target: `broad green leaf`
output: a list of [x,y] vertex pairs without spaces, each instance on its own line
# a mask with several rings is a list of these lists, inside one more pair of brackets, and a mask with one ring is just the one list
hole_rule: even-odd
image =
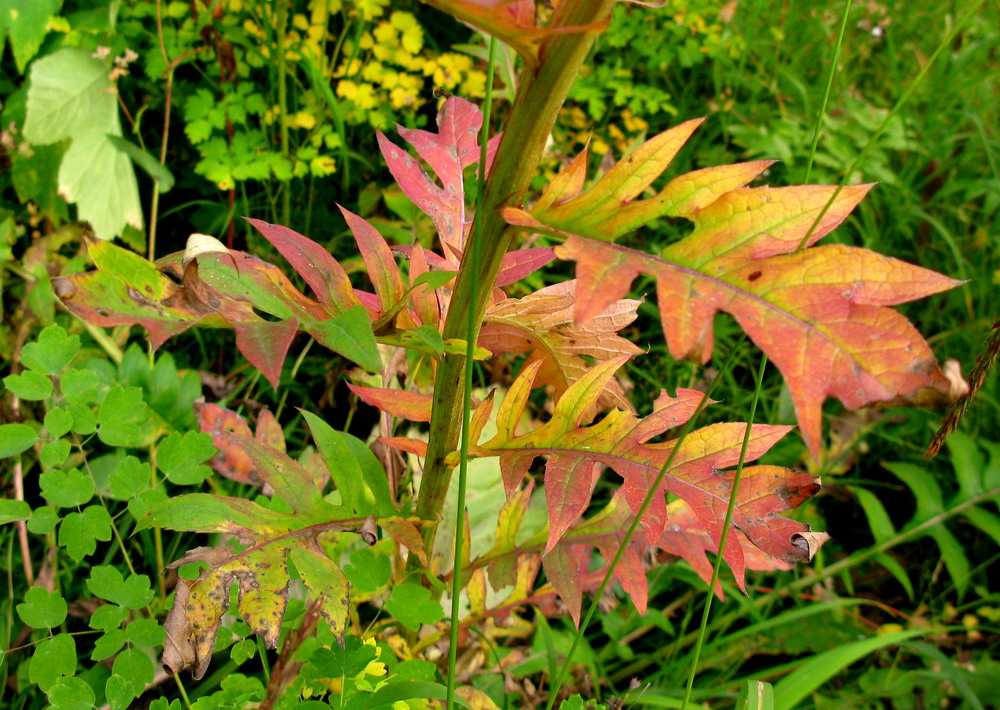
[[[559,258],[576,261],[576,321],[585,324],[627,293],[634,278],[644,273],[657,279],[657,301],[670,354],[677,360],[710,361],[714,338],[712,323],[717,311],[728,312],[781,371],[791,392],[803,437],[816,459],[821,451],[821,406],[828,396],[837,397],[848,408],[904,397],[930,401],[943,398],[949,387],[927,343],[892,306],[953,288],[960,282],[865,249],[838,244],[811,246],[843,222],[872,185],[838,188],[834,186],[745,187],[772,163],[765,161],[703,169],[674,178],[654,197],[638,199],[667,167],[701,121],[695,119],[653,137],[613,167],[585,191],[583,180],[553,181],[552,188],[558,195],[544,195],[530,212],[510,206],[502,211],[509,223],[566,239],[555,251]],[[610,243],[654,220],[665,217],[689,219],[694,230],[655,255]]]
[[408,583],[404,583],[393,587],[390,598],[386,602],[386,609],[406,628],[416,631],[424,624],[433,624],[444,618],[444,613],[440,603],[431,598],[431,591],[419,585]]
[[21,453],[32,447],[38,440],[38,433],[32,428],[24,423],[0,424],[0,458],[8,458]]
[[116,628],[108,631],[100,637],[94,643],[94,648],[91,654],[91,660],[98,661],[102,661],[112,657],[123,647],[127,639],[124,631],[120,629]]
[[96,699],[94,691],[83,679],[75,677],[59,677],[48,689],[47,696],[52,710],[88,710],[95,706]]
[[117,673],[110,676],[105,683],[105,695],[107,699],[109,707],[113,710],[126,710],[135,696],[133,683],[123,676]]
[[39,459],[44,469],[53,468],[59,466],[65,462],[71,451],[71,445],[68,440],[60,439],[45,444],[39,451]]
[[46,534],[54,530],[59,521],[59,516],[52,507],[42,506],[33,510],[31,518],[27,523],[27,527],[28,531],[34,534]]
[[87,583],[88,588],[94,595],[129,609],[139,609],[146,605],[152,599],[153,593],[150,587],[150,579],[145,575],[131,574],[126,580],[117,567],[106,565],[92,567]]
[[16,521],[28,520],[32,515],[32,511],[30,507],[25,501],[19,500],[4,499],[0,499],[0,525],[11,522]]
[[44,400],[53,393],[53,385],[50,378],[33,370],[28,370],[20,374],[6,376],[3,381],[6,388],[19,398],[29,401],[37,401]]
[[78,507],[90,501],[95,491],[92,479],[86,474],[76,469],[65,472],[56,470],[42,473],[39,478],[42,494],[49,503],[58,507]]
[[70,404],[89,404],[97,398],[99,389],[99,381],[97,376],[93,371],[80,369],[70,368],[63,373],[60,379],[60,391]]
[[146,653],[138,649],[131,648],[124,651],[118,655],[113,664],[113,674],[122,676],[132,684],[133,696],[138,697],[145,689],[146,685],[152,683],[154,676],[154,666],[152,661]]
[[140,462],[135,456],[127,456],[119,462],[116,470],[109,476],[109,485],[112,495],[119,499],[126,500],[136,497],[150,488],[151,482],[151,469],[148,462]]
[[128,641],[138,647],[153,647],[162,644],[165,639],[165,629],[154,619],[139,618],[129,623],[125,630]]
[[37,683],[43,691],[47,691],[53,687],[58,679],[63,676],[73,676],[76,670],[77,660],[76,644],[73,637],[65,632],[52,638],[46,639],[36,645],[29,664],[28,677],[30,682]]
[[43,588],[35,586],[28,589],[25,595],[25,601],[17,606],[17,613],[24,623],[36,629],[51,628],[59,626],[65,619],[67,615],[67,603],[58,591],[50,592]]
[[374,373],[381,370],[382,365],[371,323],[364,308],[360,306],[354,306],[349,310],[337,316],[305,326],[306,330],[321,344]]
[[73,425],[73,416],[65,407],[54,407],[47,412],[44,418],[44,422],[45,428],[53,438],[59,438],[63,436],[71,430]]
[[212,471],[204,462],[209,460],[217,453],[210,434],[190,431],[185,433],[173,432],[161,441],[157,450],[156,460],[157,466],[171,482],[181,485],[191,485],[200,483],[210,476]]
[[142,424],[148,419],[148,412],[141,388],[117,385],[109,391],[97,412],[98,436],[102,441],[110,446],[123,447],[137,447],[144,445],[144,435]]
[[59,545],[66,548],[67,553],[73,560],[80,562],[83,558],[92,554],[96,551],[98,541],[106,542],[111,540],[113,523],[107,511],[99,505],[93,505],[84,509],[82,513],[72,512],[64,517],[59,528],[58,541]]
[[0,53],[3,48],[2,42],[4,30],[8,32],[13,55],[19,72],[23,73],[31,59],[35,56],[48,32],[48,22],[50,17],[58,13],[60,0],[31,0],[27,3],[22,0],[0,0]]
[[128,156],[116,149],[107,136],[121,136],[116,93],[109,77],[109,66],[78,48],[65,48],[32,63],[24,134],[31,143],[43,145],[67,139],[72,142],[63,157],[59,173],[60,192],[68,201],[77,203],[79,218],[92,224],[99,239],[110,239],[123,231],[127,224],[142,230],[143,222],[134,170]]
[[26,344],[22,350],[21,361],[27,367],[40,373],[48,375],[58,375],[72,361],[80,347],[80,338],[76,335],[70,335],[61,327],[57,325],[50,325],[40,332],[36,342]]
[[326,463],[335,487],[341,494],[343,504],[360,515],[394,515],[396,511],[392,504],[386,474],[381,465],[365,444],[348,433],[335,431],[319,417],[304,410],[300,410]]
[[381,707],[390,703],[421,699],[444,699],[447,695],[447,689],[439,683],[423,681],[404,681],[390,684],[376,690],[362,707],[367,708]]
[[352,586],[363,592],[374,592],[380,589],[389,582],[391,575],[391,564],[389,558],[368,548],[358,548],[350,553],[350,564],[346,565],[343,571]]
[[169,192],[174,184],[174,177],[169,169],[146,151],[118,135],[110,134],[106,137],[116,149],[122,152],[147,173],[156,184],[157,189],[161,194]]
[[73,422],[72,431],[82,436],[87,436],[97,431],[97,421],[95,413],[88,407],[84,404],[74,403],[67,408],[73,418]]
[[98,629],[107,632],[119,628],[124,621],[128,618],[130,614],[129,610],[123,607],[111,604],[106,604],[97,608],[92,615],[88,623],[91,628]]

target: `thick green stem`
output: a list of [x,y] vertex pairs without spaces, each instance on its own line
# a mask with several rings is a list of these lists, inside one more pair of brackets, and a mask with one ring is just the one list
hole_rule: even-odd
[[[463,263],[444,327],[444,338],[466,338],[471,308],[476,322],[476,337],[503,258],[514,236],[498,211],[503,205],[522,205],[558,112],[580,67],[596,39],[593,33],[553,34],[543,46],[538,67],[531,73],[523,76],[487,183],[482,210],[475,218],[483,221],[472,233],[480,243],[480,259],[474,271],[470,262]],[[423,519],[436,519],[441,514],[452,471],[445,465],[445,456],[457,448],[462,419],[464,357],[450,354],[439,366],[436,374],[428,453],[417,502],[417,514]],[[564,0],[559,7],[549,26],[562,27],[586,25],[609,17],[614,0]],[[429,527],[424,535],[428,550],[432,550],[436,527]]]

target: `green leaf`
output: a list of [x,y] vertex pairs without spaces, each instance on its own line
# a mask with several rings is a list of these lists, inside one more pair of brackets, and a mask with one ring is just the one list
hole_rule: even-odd
[[72,415],[65,407],[56,407],[49,410],[46,414],[44,420],[44,424],[45,428],[52,437],[57,439],[63,436],[71,430],[74,420]]
[[300,410],[310,428],[313,438],[326,462],[335,486],[341,493],[344,504],[353,511],[362,515],[375,514],[382,516],[397,514],[391,499],[387,476],[381,464],[364,442],[350,434],[336,431],[317,416],[304,410]]
[[129,500],[127,505],[130,513],[136,521],[142,521],[151,509],[158,505],[168,498],[166,494],[161,488],[157,488],[144,491],[137,496]]
[[34,586],[27,590],[24,602],[17,605],[17,613],[24,623],[36,629],[51,628],[59,626],[65,619],[67,615],[67,604],[58,591],[51,592],[41,587]]
[[117,605],[107,604],[97,608],[91,617],[89,624],[90,628],[102,630],[106,632],[119,628],[124,621],[129,617],[130,613],[128,609]]
[[83,679],[75,677],[59,677],[47,692],[51,710],[88,710],[95,706],[96,699],[94,691]]
[[112,657],[123,647],[126,641],[125,631],[115,628],[108,631],[96,640],[94,648],[91,655],[91,660],[98,661],[102,661]]
[[30,519],[27,523],[27,527],[28,531],[34,534],[46,534],[54,530],[59,520],[58,515],[54,509],[50,507],[43,506],[34,510]]
[[32,447],[38,440],[38,434],[33,428],[25,424],[17,423],[0,425],[0,458],[8,458],[21,453]]
[[448,691],[444,686],[438,683],[422,681],[405,681],[394,683],[384,686],[371,695],[362,707],[367,708],[372,708],[397,702],[415,699],[445,699]]
[[150,587],[150,579],[145,575],[131,574],[127,579],[123,578],[122,574],[116,567],[105,565],[92,568],[90,576],[87,581],[87,586],[93,594],[101,598],[130,609],[139,609],[146,605],[152,599],[153,593]]
[[76,645],[73,637],[68,634],[64,633],[43,641],[36,646],[29,665],[28,676],[30,682],[37,683],[43,691],[47,691],[54,686],[58,678],[62,676],[71,676],[75,674],[77,660]]
[[877,636],[842,645],[814,656],[810,658],[774,686],[774,710],[790,710],[829,679],[854,662],[886,646],[897,645],[908,639],[927,634],[927,629],[914,629]]
[[209,460],[218,452],[212,442],[212,436],[207,433],[189,431],[183,434],[176,432],[172,433],[161,442],[157,450],[156,460],[157,466],[171,482],[181,485],[191,485],[200,483],[209,477],[213,471],[203,463]]
[[148,619],[140,618],[132,622],[126,627],[125,631],[128,641],[132,644],[138,647],[153,647],[164,643],[166,636],[164,627],[159,624],[155,619]]
[[764,681],[754,680],[747,680],[741,690],[737,701],[736,710],[773,710],[774,706],[774,694],[772,685]]
[[132,684],[133,696],[138,697],[145,689],[146,685],[152,682],[154,677],[154,666],[152,661],[143,651],[136,649],[127,649],[117,656],[113,665],[113,673],[123,676]]
[[126,500],[136,497],[150,488],[151,482],[151,468],[148,462],[141,462],[135,456],[126,456],[118,465],[116,469],[109,477],[109,485],[112,495],[119,499]]
[[174,177],[169,169],[146,151],[123,138],[112,134],[106,137],[116,149],[124,153],[150,176],[156,184],[158,191],[162,194],[167,192],[174,186]]
[[351,564],[344,566],[344,572],[352,586],[363,592],[375,592],[388,583],[391,575],[391,562],[385,555],[379,554],[369,548],[359,548],[351,552],[350,558]]
[[386,603],[386,609],[402,624],[407,628],[415,631],[425,624],[433,624],[445,617],[440,603],[431,599],[431,591],[417,584],[405,583],[393,588],[390,598]]
[[135,696],[133,683],[122,675],[116,673],[110,676],[105,683],[105,693],[109,707],[113,710],[126,710]]
[[[31,59],[35,56],[48,32],[48,21],[50,16],[58,14],[59,0],[32,0],[28,2],[21,0],[0,0],[0,12],[3,16],[0,26],[0,40],[5,27],[9,35],[12,52],[19,72],[23,73]],[[0,42],[0,53],[4,47]]]
[[28,370],[20,374],[6,376],[3,381],[5,386],[15,395],[23,400],[32,401],[44,400],[53,393],[53,385],[50,378],[33,370]]
[[60,378],[60,390],[66,400],[72,404],[91,404],[98,396],[100,382],[96,373],[91,370],[72,368],[65,371]]
[[39,476],[39,480],[42,494],[46,501],[57,507],[78,507],[90,501],[95,491],[93,482],[90,477],[76,469],[66,472],[56,470],[44,472]]
[[342,639],[346,631],[348,612],[348,582],[344,574],[336,564],[323,554],[321,550],[306,547],[302,549],[293,549],[288,555],[302,578],[309,592],[310,599],[318,599],[321,603],[321,612],[335,636]]
[[431,349],[436,355],[443,355],[445,351],[445,344],[442,336],[438,330],[432,326],[428,325],[424,325],[407,331],[406,332],[414,336]]
[[233,662],[239,665],[254,657],[256,649],[256,642],[250,639],[245,639],[239,641],[232,646],[230,655]]
[[36,342],[26,344],[22,350],[21,359],[22,363],[30,369],[46,375],[57,375],[72,361],[80,347],[80,338],[76,335],[70,335],[61,327],[57,325],[50,325],[41,331]]
[[78,562],[96,551],[96,541],[106,542],[111,540],[112,534],[111,530],[112,524],[111,518],[104,508],[98,505],[88,506],[82,513],[71,512],[65,517],[60,525],[58,537],[58,544],[66,548],[67,552],[72,559]]
[[148,415],[141,388],[117,385],[108,392],[97,413],[97,421],[99,425],[98,436],[102,441],[110,446],[125,447],[137,447],[143,445],[144,441],[141,425],[146,419]]
[[319,678],[330,679],[346,677],[353,677],[363,672],[369,662],[375,660],[377,653],[376,647],[364,644],[356,636],[348,635],[344,640],[343,649],[335,645],[330,648],[320,648],[313,652],[308,663],[303,668],[303,676],[310,680]]
[[67,408],[73,418],[72,432],[84,436],[88,436],[97,431],[97,420],[93,411],[85,405],[80,403],[74,403]]
[[127,223],[141,230],[143,223],[135,174],[128,156],[114,147],[107,135],[121,136],[116,93],[108,75],[108,66],[81,49],[65,48],[32,63],[24,135],[31,143],[43,145],[67,139],[72,141],[63,158],[59,173],[60,193],[69,201],[77,203],[79,220],[90,222],[99,238],[109,239],[122,232]]
[[53,468],[60,465],[65,462],[71,451],[71,446],[69,442],[63,439],[58,439],[49,442],[44,445],[39,452],[39,459],[43,467],[47,469]]
[[28,520],[32,514],[31,508],[25,501],[6,499],[0,499],[0,524],[16,521]]
[[304,324],[305,328],[319,343],[374,373],[381,371],[382,365],[371,323],[364,307],[359,305],[354,307],[335,317],[315,323]]

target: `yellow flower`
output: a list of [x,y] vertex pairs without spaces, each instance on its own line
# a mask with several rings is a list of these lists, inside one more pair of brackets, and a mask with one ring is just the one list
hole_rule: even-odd
[[336,165],[334,159],[328,156],[319,156],[310,161],[310,171],[313,175],[322,177],[334,173],[336,170]]
[[630,109],[625,109],[621,114],[626,130],[630,133],[638,133],[646,131],[648,128],[648,123],[641,118],[634,115],[633,114]]
[[485,96],[486,75],[483,71],[473,70],[468,73],[460,88],[460,93],[465,96]]
[[293,115],[290,124],[295,127],[303,128],[310,131],[316,124],[316,118],[312,113],[305,111],[300,111]]

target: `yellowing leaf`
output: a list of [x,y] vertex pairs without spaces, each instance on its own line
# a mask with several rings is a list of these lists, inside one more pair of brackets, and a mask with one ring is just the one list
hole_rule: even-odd
[[[654,197],[637,199],[668,166],[700,121],[690,121],[648,140],[583,192],[582,167],[587,162],[579,157],[550,185],[531,212],[509,207],[503,212],[509,223],[565,237],[565,244],[556,248],[557,257],[577,261],[576,320],[586,324],[623,296],[639,273],[655,276],[662,323],[671,355],[704,363],[712,356],[714,315],[721,310],[730,314],[776,365],[788,381],[803,437],[815,457],[821,448],[821,406],[826,397],[835,396],[848,408],[904,397],[928,388],[947,393],[949,387],[925,341],[904,317],[887,307],[953,288],[958,282],[940,274],[859,248],[836,244],[811,247],[849,215],[871,186],[865,185],[839,189],[831,186],[745,187],[771,163],[764,161],[699,170],[673,179]],[[609,243],[647,222],[666,216],[691,220],[694,230],[656,255]],[[796,251],[808,233],[807,249]]]

